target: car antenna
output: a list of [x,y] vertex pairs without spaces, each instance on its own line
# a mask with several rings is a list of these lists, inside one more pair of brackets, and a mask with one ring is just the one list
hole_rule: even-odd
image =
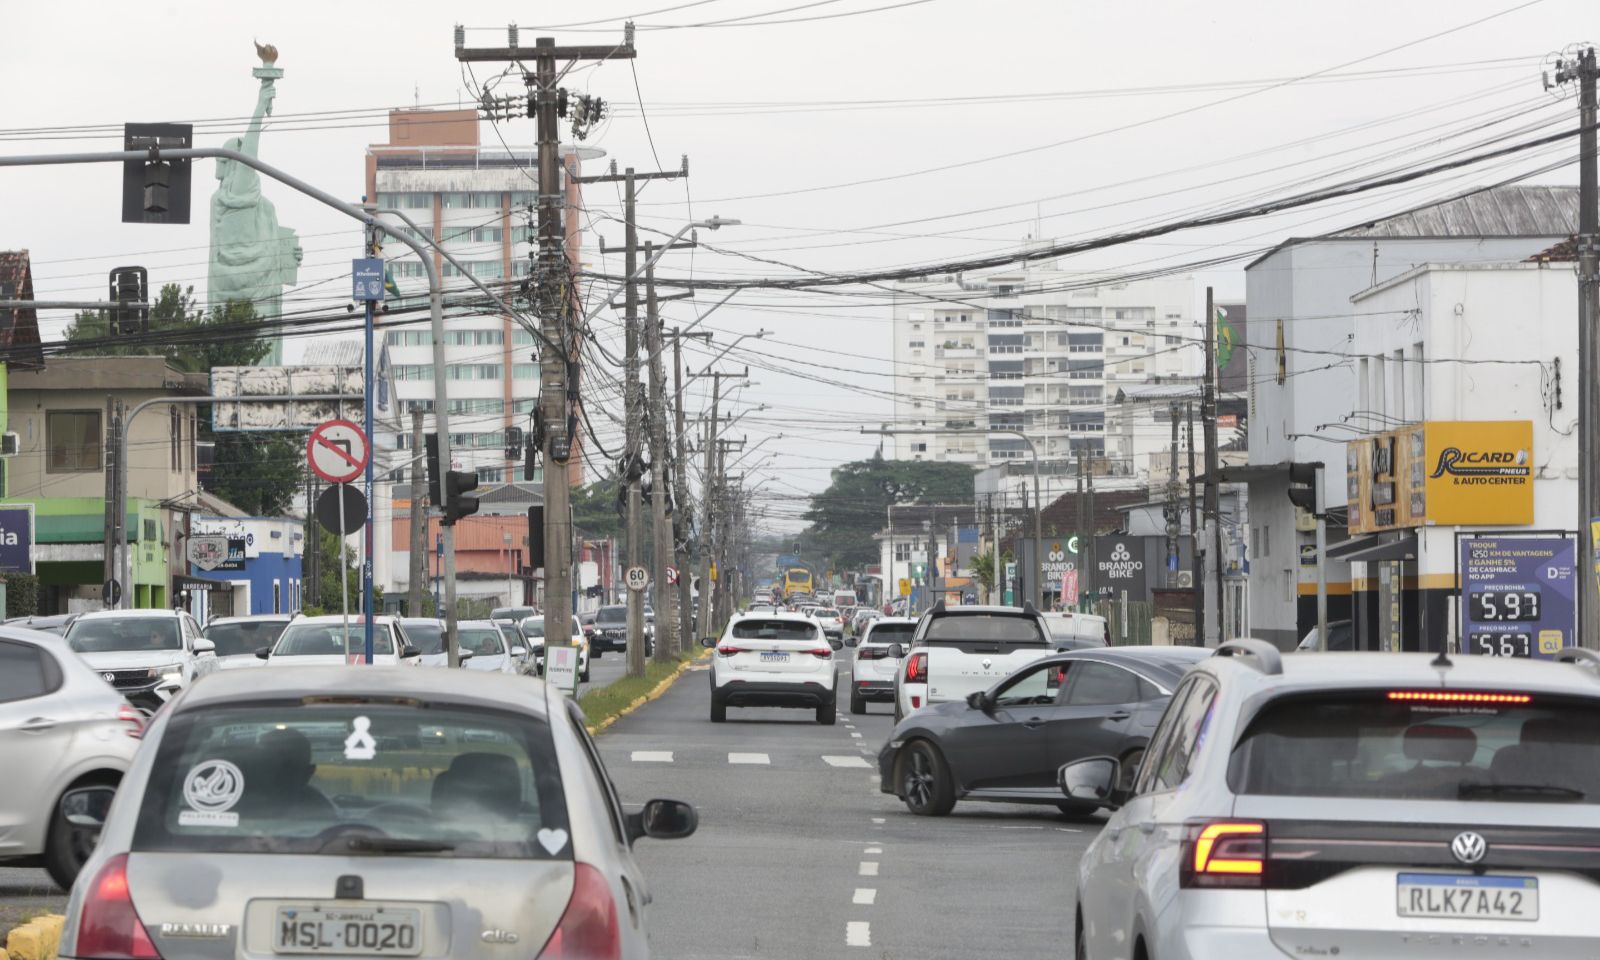
[[1437,656],[1430,662],[1430,666],[1440,670],[1447,670],[1453,667],[1453,663],[1448,656],[1447,651],[1447,645],[1442,645]]

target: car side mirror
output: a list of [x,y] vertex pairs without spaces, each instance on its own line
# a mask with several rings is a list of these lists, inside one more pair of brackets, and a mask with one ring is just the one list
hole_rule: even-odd
[[103,827],[115,794],[115,789],[108,786],[90,786],[70,790],[63,795],[60,802],[60,812],[67,821],[74,826],[100,831]]
[[270,658],[271,647],[260,647],[255,652],[255,656],[259,659],[264,661]]
[[654,799],[646,803],[639,812],[627,815],[627,833],[630,844],[642,836],[657,839],[680,839],[692,835],[698,827],[698,814],[693,806],[680,800]]
[[902,643],[891,643],[886,650],[886,654],[889,658],[896,659],[902,659],[905,655],[905,649]]
[[987,713],[993,708],[994,702],[985,691],[980,690],[969,694],[966,701],[970,708]]
[[845,641],[846,646],[853,648],[857,646],[859,641],[855,636],[850,636]]
[[421,656],[421,650],[413,645],[405,644],[400,647],[400,659],[409,659]]
[[1082,759],[1065,764],[1058,771],[1058,784],[1063,794],[1074,800],[1089,802],[1114,811],[1128,798],[1117,786],[1120,779],[1121,765],[1116,758],[1102,756]]
[[706,637],[701,639],[701,646],[705,648],[715,648],[718,642],[718,638],[714,637]]
[[197,654],[215,653],[216,647],[215,642],[209,638],[201,637],[196,637],[193,642],[193,650]]
[[830,647],[835,651],[843,650],[844,646],[844,642],[839,639],[831,639],[830,637],[829,642]]
[[526,657],[528,653],[526,647],[516,646],[511,648],[511,655],[515,658],[521,659]]

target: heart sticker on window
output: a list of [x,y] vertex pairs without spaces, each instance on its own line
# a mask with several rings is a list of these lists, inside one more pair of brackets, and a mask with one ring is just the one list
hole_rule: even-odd
[[548,853],[553,855],[564,849],[568,840],[568,833],[564,829],[541,828],[537,833],[537,839],[540,844]]

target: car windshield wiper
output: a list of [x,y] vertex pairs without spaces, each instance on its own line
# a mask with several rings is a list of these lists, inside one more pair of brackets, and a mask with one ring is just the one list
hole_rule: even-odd
[[425,853],[450,851],[455,849],[455,843],[445,841],[382,837],[356,836],[347,839],[346,843],[349,850],[357,852],[388,853]]
[[1583,800],[1587,797],[1584,792],[1576,789],[1557,785],[1518,783],[1494,783],[1464,782],[1459,785],[1458,796],[1464,798],[1505,795],[1519,795],[1540,796],[1555,799]]

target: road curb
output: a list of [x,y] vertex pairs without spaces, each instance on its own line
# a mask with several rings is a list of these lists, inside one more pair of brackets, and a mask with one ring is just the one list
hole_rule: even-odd
[[648,692],[626,705],[615,714],[596,724],[587,725],[587,729],[591,736],[599,734],[622,718],[630,714],[647,703],[658,698],[692,666],[708,654],[710,650],[704,650],[691,659],[683,662],[670,674]]
[[57,955],[66,916],[58,914],[46,914],[31,919],[13,928],[6,936],[4,947],[0,949],[0,957],[6,957],[10,960],[53,960]]

